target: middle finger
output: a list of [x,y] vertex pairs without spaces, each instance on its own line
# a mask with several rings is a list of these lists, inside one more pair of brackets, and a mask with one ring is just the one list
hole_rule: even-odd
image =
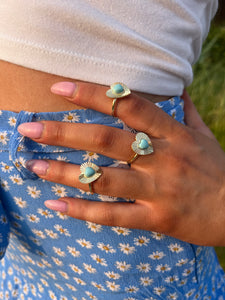
[[[22,134],[30,138],[39,143],[53,145],[94,152],[119,160],[127,161],[135,154],[131,148],[131,145],[135,139],[135,134],[127,131],[112,127],[95,124],[80,124],[82,123],[73,124],[64,122],[50,121],[41,121],[43,122],[25,123],[21,124],[18,128],[18,131]],[[41,127],[38,132],[37,127]],[[155,139],[152,139],[154,144]]]

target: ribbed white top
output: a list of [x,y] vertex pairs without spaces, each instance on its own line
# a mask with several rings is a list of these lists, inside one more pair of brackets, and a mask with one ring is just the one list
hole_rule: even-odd
[[192,64],[198,59],[203,41],[208,33],[210,22],[217,9],[217,0],[81,0],[0,0],[0,59],[31,68],[54,74],[108,85],[117,81],[121,81],[127,84],[131,89],[161,95],[180,95],[184,87],[190,84],[192,80]]

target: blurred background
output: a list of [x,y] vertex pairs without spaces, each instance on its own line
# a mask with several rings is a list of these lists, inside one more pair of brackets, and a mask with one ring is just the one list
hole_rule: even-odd
[[[187,89],[190,95],[203,119],[213,132],[224,150],[225,152],[225,0],[219,0],[219,10],[212,24],[211,30],[205,43],[204,44],[201,56],[198,62],[194,67],[194,80],[192,85]],[[216,249],[218,257],[222,266],[225,271],[225,247],[217,247]]]

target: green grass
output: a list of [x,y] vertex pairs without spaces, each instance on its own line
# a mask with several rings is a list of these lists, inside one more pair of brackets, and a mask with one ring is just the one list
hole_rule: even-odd
[[[225,152],[225,24],[213,24],[212,28],[206,41],[204,44],[201,56],[198,62],[194,67],[194,81],[188,89],[192,99],[203,119],[213,132],[224,150]],[[222,266],[225,271],[225,247],[217,247],[216,249],[218,257]]]

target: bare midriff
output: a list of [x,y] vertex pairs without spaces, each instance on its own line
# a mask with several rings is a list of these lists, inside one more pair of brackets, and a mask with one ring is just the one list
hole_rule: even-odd
[[[22,110],[36,112],[52,112],[79,109],[83,108],[68,101],[61,96],[53,95],[50,90],[51,86],[55,83],[61,81],[78,81],[75,79],[68,78],[30,69],[0,60],[0,110],[7,110],[17,112]],[[160,96],[142,93],[136,93],[145,97],[151,101],[156,102],[163,101],[169,98],[168,96]]]

